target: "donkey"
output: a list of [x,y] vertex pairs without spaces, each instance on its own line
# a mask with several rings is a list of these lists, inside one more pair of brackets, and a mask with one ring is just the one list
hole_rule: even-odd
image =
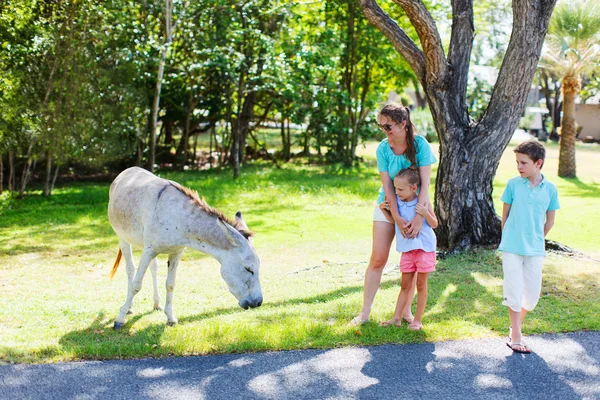
[[[259,259],[250,239],[251,233],[238,210],[234,221],[229,220],[219,211],[211,207],[193,191],[173,181],[162,179],[141,168],[133,167],[120,173],[112,183],[109,191],[108,218],[113,229],[119,237],[119,253],[109,277],[115,276],[122,255],[125,259],[128,282],[127,299],[114,323],[114,329],[120,329],[125,322],[125,315],[131,311],[134,296],[140,291],[143,278],[149,265],[153,274],[154,297],[154,309],[160,309],[160,297],[158,290],[156,258],[158,254],[168,254],[168,274],[166,282],[166,300],[164,309],[169,326],[177,323],[172,304],[177,266],[186,247],[190,247],[213,256],[221,265],[221,274],[232,294],[237,298],[239,306],[245,309],[259,307],[263,300],[259,279]],[[132,245],[143,249],[136,273],[131,249]]]

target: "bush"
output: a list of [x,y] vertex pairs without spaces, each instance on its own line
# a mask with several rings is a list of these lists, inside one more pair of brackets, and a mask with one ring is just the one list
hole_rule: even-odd
[[427,109],[420,108],[413,111],[411,111],[411,120],[415,126],[417,134],[425,137],[429,143],[438,142],[438,137],[430,111]]

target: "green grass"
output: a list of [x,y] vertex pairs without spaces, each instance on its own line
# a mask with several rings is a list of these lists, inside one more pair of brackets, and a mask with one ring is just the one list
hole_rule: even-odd
[[[391,316],[399,289],[398,255],[392,252],[371,317],[373,321],[356,329],[347,323],[359,311],[362,298],[362,281],[371,246],[371,217],[379,182],[373,160],[375,143],[370,143],[361,150],[370,163],[352,171],[331,167],[290,164],[279,170],[264,162],[245,167],[239,180],[232,182],[230,170],[162,174],[197,190],[212,205],[231,215],[241,209],[250,228],[256,232],[255,243],[261,259],[261,280],[265,303],[260,309],[242,311],[220,277],[217,261],[192,249],[185,252],[178,274],[174,303],[179,325],[167,328],[165,314],[152,311],[152,291],[149,277],[135,301],[134,311],[121,331],[114,331],[111,326],[125,298],[126,279],[123,265],[113,280],[106,278],[117,252],[117,240],[106,218],[108,184],[74,184],[58,188],[50,199],[37,193],[18,201],[5,194],[0,197],[0,360],[31,362],[200,354],[417,342],[505,335],[508,321],[501,299],[502,282],[500,257],[494,252],[482,250],[440,260],[429,282],[430,294],[423,332],[380,327],[375,323]],[[545,262],[543,293],[538,308],[528,316],[526,334],[600,329],[600,301],[599,248],[600,175],[594,162],[600,154],[597,147],[578,149],[578,180],[556,178],[557,149],[550,146],[544,173],[558,186],[562,206],[550,238],[584,251],[586,256],[568,258],[550,253]],[[502,160],[495,182],[494,199],[499,199],[506,180],[515,175],[514,156],[510,147]],[[163,297],[167,257],[161,256],[159,278]]]

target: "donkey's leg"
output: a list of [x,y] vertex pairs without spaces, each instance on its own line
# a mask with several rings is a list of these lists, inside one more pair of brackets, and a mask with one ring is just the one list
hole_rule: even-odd
[[[132,249],[130,244],[122,240],[121,239],[119,245],[123,255],[123,257],[126,263],[126,270],[128,281],[128,288],[132,283],[135,272],[135,265],[132,254]],[[133,310],[133,300],[127,312],[127,314],[132,314]]]
[[177,267],[184,251],[169,255],[168,264],[168,274],[166,282],[166,293],[165,311],[168,320],[167,324],[171,326],[177,324],[177,320],[174,314],[172,302],[173,298],[173,293],[175,285]]
[[161,297],[158,288],[158,282],[157,278],[158,266],[157,258],[153,259],[150,265],[151,273],[152,273],[153,285],[154,295],[153,293],[154,306],[154,310],[162,310],[162,308],[160,304],[161,302]]
[[145,273],[150,263],[157,255],[151,248],[145,248],[142,253],[136,274],[133,280],[129,283],[128,288],[127,298],[125,303],[122,307],[119,315],[115,321],[114,326],[115,329],[120,329],[125,322],[125,315],[131,306],[134,296],[140,291]]

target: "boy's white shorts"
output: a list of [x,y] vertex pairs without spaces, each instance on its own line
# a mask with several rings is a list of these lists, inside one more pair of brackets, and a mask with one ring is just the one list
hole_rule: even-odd
[[504,301],[501,303],[516,312],[520,312],[523,307],[529,311],[533,310],[536,306],[540,298],[542,279],[542,267],[544,256],[523,256],[507,252],[502,252],[502,263],[504,276],[503,287],[503,293]]

